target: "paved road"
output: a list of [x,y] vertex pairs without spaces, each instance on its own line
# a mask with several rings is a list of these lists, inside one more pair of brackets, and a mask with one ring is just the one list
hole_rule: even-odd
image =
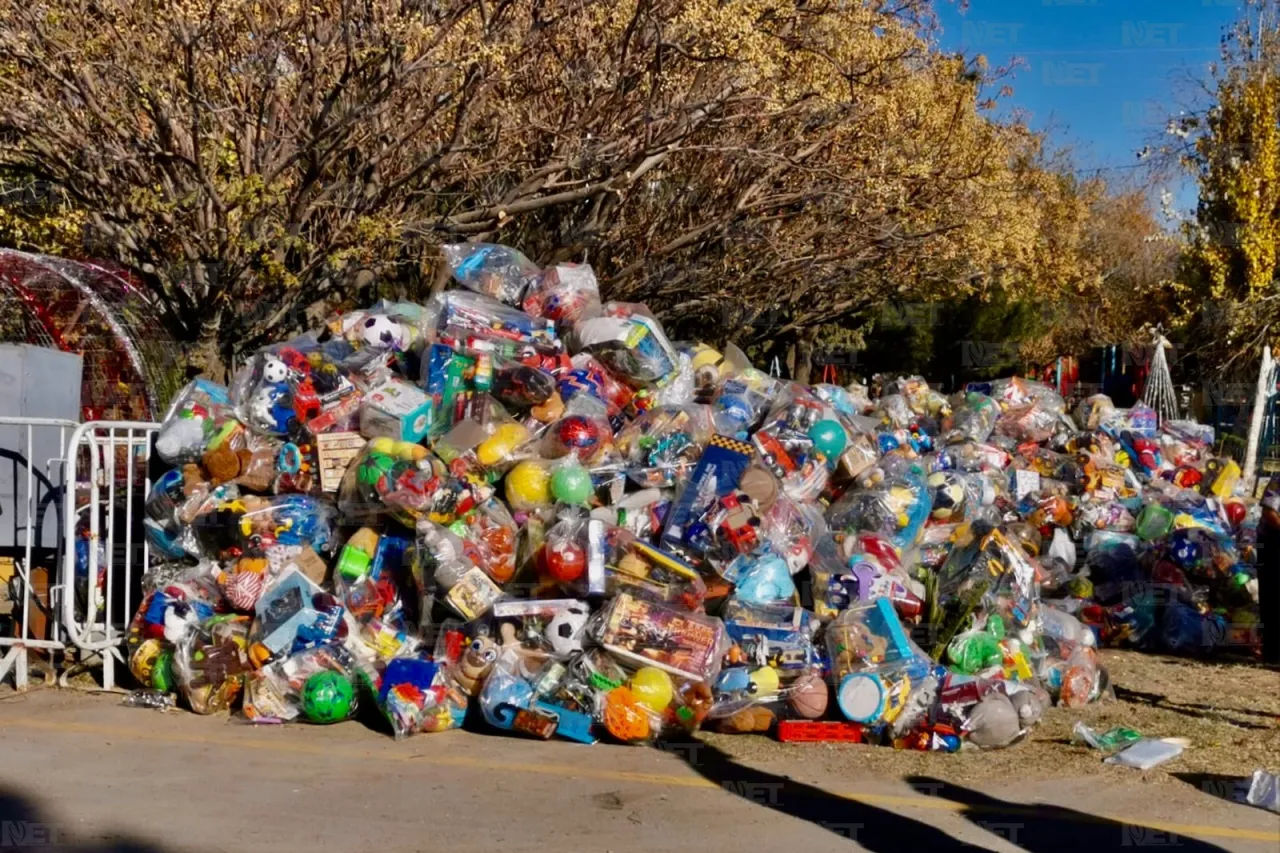
[[[41,691],[0,701],[0,849],[53,840],[87,850],[237,851],[241,853],[310,850],[449,851],[701,853],[952,850],[969,845],[1000,851],[1096,850],[1154,846],[1184,853],[1280,850],[1280,818],[1256,809],[1230,804],[1185,785],[1122,785],[1101,789],[1093,778],[974,788],[925,780],[857,779],[805,747],[788,748],[781,759],[734,758],[715,746],[696,743],[661,750],[534,741],[457,731],[398,742],[354,722],[334,727],[253,727],[230,720],[120,708],[115,697]],[[937,755],[938,762],[966,760]]]

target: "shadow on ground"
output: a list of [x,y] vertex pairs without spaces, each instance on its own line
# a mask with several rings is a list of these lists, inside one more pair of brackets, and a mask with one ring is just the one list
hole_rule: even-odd
[[1223,774],[1205,773],[1177,772],[1169,774],[1209,795],[1234,803],[1245,803],[1250,784],[1250,778]]
[[71,838],[68,825],[44,814],[34,802],[11,789],[0,787],[0,849],[8,853],[53,853],[57,851],[76,851],[80,853],[163,853],[163,848],[126,837],[107,838],[96,842],[77,842]]
[[[1138,704],[1142,704],[1190,717],[1226,723],[1241,728],[1260,730],[1274,729],[1280,721],[1280,715],[1271,712],[1228,706],[1213,706],[1201,703],[1171,701],[1166,695],[1136,690],[1115,685],[1114,692],[1117,699]],[[1253,722],[1234,718],[1230,715],[1238,715],[1258,718],[1272,722]]]
[[989,843],[969,844],[932,824],[923,810],[919,819],[893,810],[842,797],[805,783],[742,764],[716,746],[695,739],[664,744],[698,774],[727,792],[761,807],[812,824],[875,853],[900,853],[915,850],[941,851],[987,849],[999,839],[1030,853],[1095,851],[1140,846],[1176,846],[1180,853],[1225,853],[1216,845],[1063,807],[1013,803],[930,777],[910,777],[906,780],[918,795],[942,798],[952,804],[945,812],[935,810],[933,814],[955,813],[989,836]]

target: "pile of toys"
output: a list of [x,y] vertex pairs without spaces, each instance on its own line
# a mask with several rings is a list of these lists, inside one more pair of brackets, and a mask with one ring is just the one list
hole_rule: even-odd
[[128,635],[130,670],[145,689],[177,694],[197,714],[234,709],[256,723],[346,721],[371,702],[397,738],[459,727],[470,712],[494,728],[543,738],[640,743],[706,726],[729,732],[774,732],[785,740],[861,740],[925,750],[1007,746],[1025,737],[1048,705],[1090,702],[1108,687],[1096,651],[1100,640],[1195,645],[1207,624],[1242,625],[1255,592],[1249,564],[1255,509],[1233,495],[1239,468],[1209,455],[1213,436],[1192,423],[1157,423],[1149,409],[1117,410],[1101,397],[1086,401],[1072,418],[1052,388],[1016,378],[945,397],[916,377],[889,382],[876,400],[862,386],[797,385],[756,370],[739,349],[672,342],[646,306],[602,301],[592,269],[575,264],[540,269],[508,246],[465,244],[444,247],[458,285],[422,305],[389,302],[331,318],[322,329],[260,350],[228,388],[196,379],[171,406],[154,449],[173,468],[155,483],[146,507],[147,536],[160,555]]

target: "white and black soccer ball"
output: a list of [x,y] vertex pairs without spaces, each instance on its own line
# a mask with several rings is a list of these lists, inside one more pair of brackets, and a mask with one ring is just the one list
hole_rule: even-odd
[[361,323],[360,336],[365,346],[373,349],[384,350],[396,349],[401,345],[403,332],[400,324],[384,314],[371,314]]
[[585,628],[590,618],[590,609],[585,603],[576,602],[559,610],[547,623],[544,634],[550,646],[558,656],[565,657],[582,650],[585,637]]
[[264,356],[262,371],[263,382],[271,384],[277,384],[287,380],[290,372],[288,366],[279,358],[270,354]]

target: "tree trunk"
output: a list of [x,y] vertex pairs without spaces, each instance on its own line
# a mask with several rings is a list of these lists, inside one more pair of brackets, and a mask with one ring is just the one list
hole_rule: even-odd
[[190,369],[213,381],[225,384],[230,380],[230,370],[223,358],[220,343],[221,310],[217,310],[208,318],[200,324],[198,339],[186,347],[186,362]]
[[800,331],[792,348],[794,363],[791,370],[791,376],[797,382],[808,385],[811,381],[812,367],[812,361],[817,333],[816,328],[807,328]]

